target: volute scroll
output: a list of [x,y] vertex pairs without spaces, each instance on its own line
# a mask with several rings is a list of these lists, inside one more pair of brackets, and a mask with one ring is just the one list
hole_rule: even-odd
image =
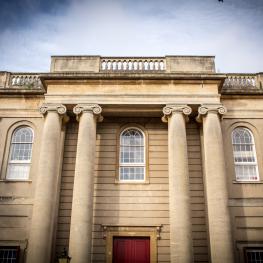
[[97,104],[77,104],[73,109],[74,114],[76,114],[77,118],[78,121],[79,119],[80,115],[86,112],[90,112],[93,113],[97,120],[99,122],[103,121],[103,116],[101,115],[102,111],[102,108]]
[[222,119],[222,116],[227,113],[227,111],[226,107],[221,104],[202,104],[198,109],[198,116],[196,118],[197,122],[201,123],[202,122],[202,118],[208,114],[210,112],[218,114]]
[[163,112],[164,116],[162,117],[162,121],[167,123],[168,122],[168,118],[174,113],[178,112],[183,114],[187,122],[188,120],[188,116],[192,113],[192,109],[188,105],[182,104],[170,104],[172,105],[167,105],[163,108]]

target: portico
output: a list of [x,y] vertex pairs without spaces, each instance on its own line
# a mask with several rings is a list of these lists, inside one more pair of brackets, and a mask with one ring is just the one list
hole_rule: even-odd
[[[56,211],[61,210],[58,205],[54,206],[54,200],[42,196],[52,196],[52,189],[59,188],[61,179],[66,173],[65,160],[61,171],[55,157],[63,150],[63,144],[57,144],[61,139],[62,124],[69,127],[74,123],[78,130],[76,145],[76,155],[72,172],[72,198],[60,196],[60,202],[65,199],[70,200],[71,209],[67,215],[70,220],[68,224],[68,248],[72,263],[94,262],[94,252],[104,241],[100,237],[99,225],[107,225],[119,227],[152,227],[152,223],[145,218],[135,217],[132,211],[140,209],[140,202],[150,202],[148,215],[159,225],[164,225],[156,249],[156,255],[162,251],[158,244],[169,247],[169,259],[171,263],[194,262],[196,244],[193,223],[193,199],[189,171],[189,148],[187,136],[187,121],[191,118],[191,123],[195,123],[195,117],[202,121],[200,129],[202,139],[203,177],[205,188],[205,197],[202,202],[207,206],[206,215],[208,234],[208,244],[211,254],[211,262],[218,262],[224,258],[224,262],[234,262],[233,255],[231,225],[227,201],[226,179],[220,119],[225,110],[221,103],[219,93],[225,76],[214,73],[210,58],[203,58],[204,67],[199,65],[199,73],[191,73],[193,69],[192,65],[187,68],[187,61],[177,60],[185,65],[184,72],[176,71],[174,58],[157,61],[151,72],[137,73],[133,62],[133,71],[121,75],[116,68],[119,62],[115,60],[103,60],[103,68],[96,68],[99,64],[94,57],[84,59],[83,66],[90,72],[84,73],[69,73],[77,71],[71,63],[75,58],[53,57],[53,73],[40,76],[46,89],[44,109],[40,112],[48,112],[45,118],[39,169],[41,183],[36,188],[37,205],[33,209],[33,213],[27,262],[47,262],[51,259],[52,238],[56,222],[55,217]],[[146,171],[150,176],[150,182],[133,183],[115,182],[111,185],[111,176],[118,167],[117,140],[112,130],[116,129],[116,124],[110,124],[118,118],[118,123],[131,123],[131,127],[141,124],[149,135],[149,141],[145,141],[150,161]],[[167,130],[167,144],[168,186],[155,184],[155,177],[159,178],[164,172],[158,168],[150,168],[160,163],[154,157],[157,146],[151,141],[158,136],[164,141],[166,134]],[[151,123],[154,119],[161,128],[156,135],[152,133]],[[160,213],[166,215],[162,210],[168,203],[167,219],[153,219]],[[63,124],[61,116],[67,112],[71,121]],[[133,190],[139,195],[135,206],[131,200]],[[98,136],[107,138],[107,145],[103,145],[103,140],[98,143]],[[118,189],[118,196],[105,197]],[[161,195],[155,199],[148,199],[155,192]],[[97,183],[101,174],[105,178],[103,182]],[[163,200],[163,204],[153,206]],[[112,214],[111,218],[107,217],[107,213]],[[167,190],[168,195],[161,196]],[[168,126],[161,123],[161,118]],[[216,194],[219,188],[220,197]],[[48,179],[47,185],[42,183]],[[98,124],[101,129],[98,134]],[[160,151],[159,156],[165,156]],[[124,199],[127,204],[123,207]],[[60,64],[67,59],[65,64]],[[52,168],[47,167],[47,162]],[[62,227],[62,223],[56,227]],[[51,150],[53,155],[48,154]]]

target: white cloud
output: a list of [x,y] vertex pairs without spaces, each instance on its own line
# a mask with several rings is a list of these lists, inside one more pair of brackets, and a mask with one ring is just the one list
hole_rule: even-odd
[[66,54],[75,55],[87,55],[91,54],[115,56],[145,55],[160,56],[167,54],[192,55],[216,55],[216,66],[222,72],[252,72],[263,71],[263,54],[261,45],[263,38],[263,22],[261,18],[263,14],[263,5],[259,5],[257,0],[245,1],[225,0],[223,4],[213,0],[206,0],[200,1],[188,0],[138,1],[99,0],[93,1],[73,0],[65,13],[56,16],[46,15],[39,15],[34,18],[30,27],[18,30],[2,32],[0,42],[0,58],[2,70],[19,71],[49,71],[50,55],[62,55]]

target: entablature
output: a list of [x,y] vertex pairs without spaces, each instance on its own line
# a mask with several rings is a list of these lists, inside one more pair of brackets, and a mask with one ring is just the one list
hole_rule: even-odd
[[[170,95],[170,93],[183,95],[188,93],[192,95],[205,94],[211,94],[211,85],[215,85],[216,89],[212,89],[212,93],[216,94],[231,95],[254,95],[263,94],[263,73],[247,74],[239,74],[234,73],[224,74],[216,73],[215,68],[215,56],[174,56],[152,57],[112,57],[90,56],[51,56],[51,68],[49,73],[13,73],[4,71],[0,72],[0,94],[33,95],[54,93],[54,85],[58,89],[61,94],[73,93],[78,94],[79,90],[79,86],[92,86],[93,89],[97,84],[100,87],[99,92],[106,94],[115,94],[119,92],[121,96],[123,94],[119,87],[127,85],[122,89],[125,94],[131,95],[131,86],[136,86],[135,93],[145,95],[151,95],[151,93]],[[158,91],[153,89],[153,85],[157,85],[163,87]],[[150,89],[145,92],[142,88],[148,85]],[[81,94],[85,94],[85,89],[81,89]],[[105,90],[105,86],[109,86],[109,90]],[[86,89],[88,94],[93,93]],[[59,87],[64,88],[63,92]],[[165,85],[168,90],[163,88]]]

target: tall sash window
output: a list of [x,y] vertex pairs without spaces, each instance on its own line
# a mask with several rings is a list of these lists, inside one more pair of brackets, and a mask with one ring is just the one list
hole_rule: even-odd
[[140,130],[136,128],[128,128],[123,131],[120,135],[120,143],[119,166],[119,181],[145,181],[145,137],[144,133]]
[[249,129],[241,127],[233,129],[232,135],[232,139],[233,151],[235,167],[236,181],[257,181],[259,180],[257,159],[253,135]]
[[24,126],[16,129],[12,135],[8,163],[6,179],[13,180],[27,180],[29,177],[30,168],[31,164],[32,151],[33,139],[33,131],[30,127]]

